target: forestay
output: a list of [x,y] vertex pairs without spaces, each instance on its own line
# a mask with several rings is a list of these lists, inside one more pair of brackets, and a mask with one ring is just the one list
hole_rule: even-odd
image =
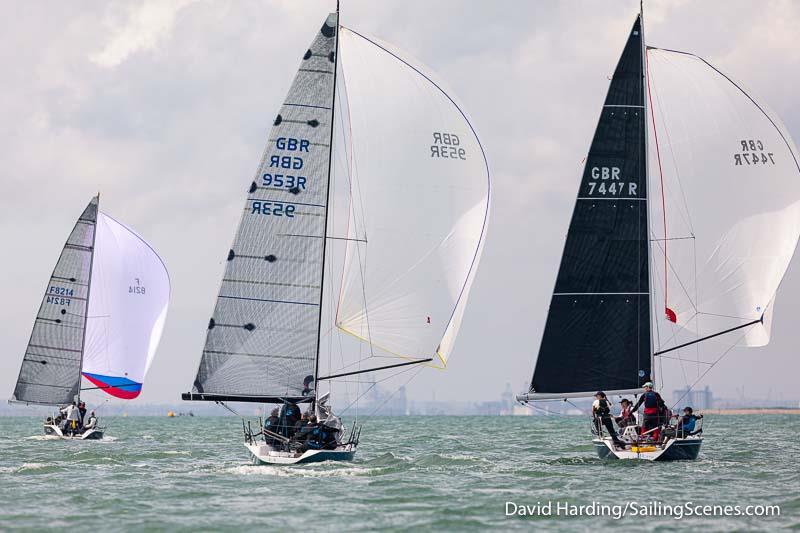
[[98,200],[95,196],[80,216],[68,238],[51,276],[35,321],[29,344],[26,349],[12,401],[52,405],[62,405],[73,401],[79,391],[83,335],[86,316]]
[[162,332],[167,312],[170,293],[170,282],[166,268],[160,258],[145,240],[130,229],[101,212],[97,218],[94,260],[91,279],[91,297],[89,303],[84,356],[82,371],[85,377],[106,393],[124,399],[132,399],[139,395],[145,375],[155,354]]
[[[659,49],[648,49],[649,76],[659,154],[651,143],[651,172],[656,198],[663,195],[654,205],[652,227],[656,244],[653,257],[658,279],[658,307],[672,310],[678,328],[662,328],[662,348],[694,336],[706,336],[765,317],[764,322],[731,334],[723,339],[750,347],[768,343],[772,308],[776,292],[795,250],[800,232],[800,175],[796,149],[783,124],[766,106],[754,98],[739,84],[702,59],[691,54]],[[659,156],[663,173],[663,187],[656,180],[659,176]]]
[[490,191],[488,167],[483,149],[466,115],[444,86],[415,61],[385,43],[342,27],[340,41],[342,81],[347,94],[349,127],[348,136],[352,159],[350,222],[343,279],[335,324],[342,330],[372,344],[378,350],[401,357],[414,359],[435,358],[442,367],[451,354],[484,242]]
[[212,318],[209,322],[206,343],[190,399],[244,399],[270,401],[297,399],[312,395],[317,352],[327,203],[329,155],[335,62],[337,15],[331,13],[302,59],[301,64],[286,98],[275,119],[264,154],[253,182],[248,188],[247,199],[233,245],[227,255],[225,272]]

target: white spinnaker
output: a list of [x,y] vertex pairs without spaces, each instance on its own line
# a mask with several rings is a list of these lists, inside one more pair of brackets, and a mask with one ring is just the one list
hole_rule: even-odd
[[652,238],[658,239],[652,256],[657,316],[664,317],[664,245],[667,251],[666,305],[676,313],[678,329],[696,336],[710,335],[764,316],[764,322],[730,335],[742,346],[762,346],[769,342],[771,312],[776,292],[793,255],[800,233],[800,174],[795,146],[778,117],[732,80],[695,55],[652,48],[648,52],[650,87],[662,168],[665,210],[661,208],[662,194],[655,143],[651,133],[650,154]]
[[[350,239],[366,239],[368,243],[350,242],[347,249],[336,326],[395,356],[410,358],[438,357],[443,366],[452,350],[481,253],[488,213],[490,187],[487,161],[474,130],[460,108],[425,69],[388,45],[341,27],[339,48],[342,82],[346,87],[349,112],[349,140],[353,163],[351,175],[351,217],[348,233]],[[439,157],[443,150],[449,157]]]
[[[165,265],[146,241],[130,229],[104,214],[98,213],[94,259],[92,271],[84,356],[82,369],[83,373],[112,378],[123,378],[141,384],[152,361],[161,337],[167,313],[170,294],[170,280]],[[133,393],[132,389],[122,391]]]

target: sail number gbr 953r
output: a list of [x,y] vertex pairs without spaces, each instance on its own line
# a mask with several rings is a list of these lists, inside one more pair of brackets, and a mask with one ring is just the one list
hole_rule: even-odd
[[466,152],[464,148],[460,146],[460,142],[459,137],[453,133],[433,132],[433,143],[430,147],[431,157],[449,159],[455,159],[466,160]]

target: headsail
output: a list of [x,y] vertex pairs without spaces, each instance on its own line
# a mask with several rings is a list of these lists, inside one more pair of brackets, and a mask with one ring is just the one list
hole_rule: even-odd
[[412,359],[434,358],[443,366],[452,350],[481,253],[489,208],[490,181],[487,162],[481,144],[464,111],[429,71],[387,44],[347,28],[341,28],[341,68],[349,114],[349,148],[353,160],[351,214],[343,279],[336,319],[338,328],[368,342],[384,353]]
[[145,375],[151,363],[160,339],[166,317],[170,292],[169,276],[163,262],[147,242],[130,229],[101,212],[97,219],[96,247],[91,279],[91,298],[89,303],[85,346],[82,370],[84,376],[102,391],[119,398],[132,399],[139,395]]
[[597,390],[618,391],[637,389],[651,377],[650,313],[648,255],[648,220],[646,166],[646,137],[641,20],[637,17],[613,76],[586,163],[566,241],[529,394],[522,396],[527,399],[591,395]]
[[26,349],[12,401],[52,405],[71,403],[79,393],[84,331],[86,316],[98,205],[98,198],[94,197],[82,213],[69,236],[51,276],[35,321],[29,344]]
[[264,401],[297,400],[311,395],[316,365],[328,191],[328,177],[338,14],[330,14],[307,51],[303,54],[300,67],[284,103],[276,117],[262,160],[248,194],[244,210],[234,242],[227,256],[226,269],[215,308],[208,326],[206,343],[192,392],[185,399],[218,399]]
[[763,321],[724,338],[744,346],[759,346],[768,343],[772,305],[779,285],[793,255],[800,233],[800,170],[796,148],[778,117],[748,93],[742,86],[699,57],[686,53],[652,48],[648,50],[648,68],[655,126],[659,141],[661,168],[651,167],[651,176],[663,175],[663,202],[654,203],[652,230],[657,246],[653,248],[658,303],[674,311],[676,325],[661,321],[661,349],[698,337],[703,337],[765,317]]

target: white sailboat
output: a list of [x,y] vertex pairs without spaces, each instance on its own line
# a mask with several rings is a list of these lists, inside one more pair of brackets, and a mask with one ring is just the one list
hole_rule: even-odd
[[[768,343],[775,297],[800,237],[800,170],[796,148],[778,117],[734,80],[703,59],[690,53],[645,46],[641,14],[633,25],[611,83],[586,162],[529,392],[517,397],[521,402],[591,396],[600,389],[611,395],[639,394],[644,383],[657,380],[668,360],[705,365],[694,386],[728,351],[709,361],[714,346],[757,347]],[[600,429],[593,441],[600,458],[668,460],[697,458],[703,440],[702,433],[676,438],[651,439],[648,433],[626,429],[623,449]]]
[[[129,400],[138,396],[160,340],[168,308],[170,285],[168,273],[161,259],[144,239],[130,229],[99,210],[99,197],[94,197],[79,217],[62,251],[46,289],[21,366],[19,376],[10,402],[58,406],[81,404],[81,391],[98,390],[117,398]],[[74,427],[57,414],[47,418],[44,425],[45,434],[68,439],[92,440],[102,438],[105,430],[98,424],[86,429],[81,422]],[[82,376],[86,381],[86,387],[81,388]]]
[[[245,445],[254,463],[292,464],[316,461],[353,459],[361,430],[355,424],[347,436],[320,386],[362,374],[416,365],[444,366],[453,348],[481,252],[488,213],[490,185],[487,160],[476,134],[460,106],[424,67],[389,45],[339,24],[339,10],[328,17],[303,57],[292,86],[275,119],[261,162],[250,186],[235,241],[228,252],[225,272],[192,392],[182,394],[185,400],[282,404],[280,431],[245,429]],[[370,357],[329,369],[320,376],[320,353],[329,351],[320,339],[332,334],[368,349]],[[297,443],[284,412],[295,412],[305,403],[315,413],[319,430],[333,437],[327,442]],[[332,192],[337,181],[349,191],[344,219],[347,230],[333,232]],[[332,160],[346,160],[344,175],[334,176]],[[374,357],[384,364],[366,363]]]

